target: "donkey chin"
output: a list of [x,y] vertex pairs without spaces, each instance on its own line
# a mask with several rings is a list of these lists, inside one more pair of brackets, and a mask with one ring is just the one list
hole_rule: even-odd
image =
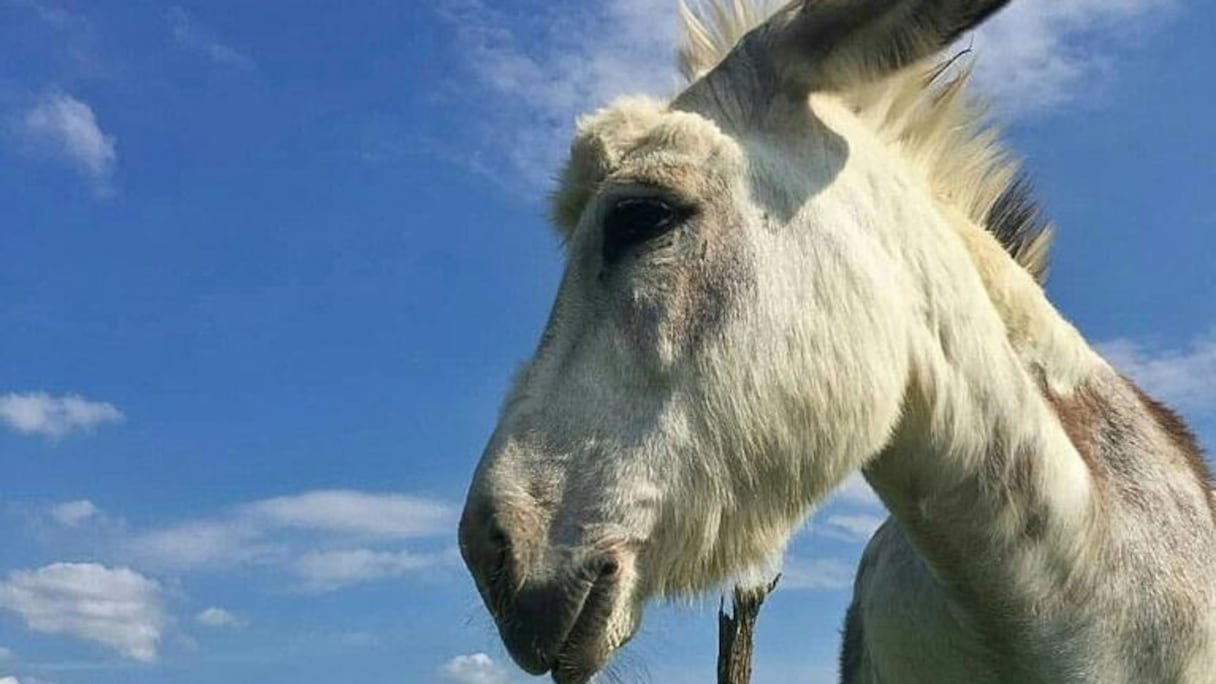
[[[625,550],[547,549],[544,562],[529,563],[528,554],[513,547],[510,537],[492,528],[487,532],[468,514],[461,523],[461,552],[476,580],[477,587],[494,620],[507,651],[518,666],[533,676],[549,673],[557,684],[581,684],[590,680],[635,633],[641,620],[635,553]],[[490,544],[469,543],[477,537],[489,537]]]

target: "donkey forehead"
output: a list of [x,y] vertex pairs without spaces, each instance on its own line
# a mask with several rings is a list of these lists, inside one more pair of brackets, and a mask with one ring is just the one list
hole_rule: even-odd
[[633,184],[663,187],[689,198],[702,197],[712,187],[720,187],[723,177],[741,156],[737,143],[708,119],[695,113],[672,110],[658,101],[641,98],[626,98],[580,121],[553,203],[554,222],[563,239],[569,239],[589,202],[603,186]]

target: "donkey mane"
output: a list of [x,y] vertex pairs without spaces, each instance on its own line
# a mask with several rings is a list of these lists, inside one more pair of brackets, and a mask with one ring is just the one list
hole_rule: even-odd
[[[1023,268],[1041,283],[1046,277],[1053,228],[1033,197],[1027,176],[999,139],[1000,130],[987,119],[987,104],[966,89],[973,71],[970,64],[958,65],[967,50],[942,62],[912,66],[880,81],[839,94],[860,118],[874,129],[878,137],[922,170],[935,197],[964,213],[974,224],[985,227]],[[706,0],[695,8],[680,0],[682,38],[677,61],[683,77],[691,84],[721,62],[746,33],[765,21],[777,6],[770,0]]]

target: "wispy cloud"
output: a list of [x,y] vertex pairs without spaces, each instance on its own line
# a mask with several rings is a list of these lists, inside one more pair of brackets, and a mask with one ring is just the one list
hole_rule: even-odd
[[224,519],[189,521],[170,526],[137,533],[121,543],[121,552],[152,566],[169,569],[208,569],[269,562],[287,552],[282,545],[267,539],[271,531],[257,527],[238,517]]
[[58,563],[33,570],[11,572],[0,584],[0,608],[18,614],[30,629],[37,632],[72,636],[104,645],[131,659],[145,662],[154,660],[166,621],[162,603],[162,590],[158,583],[130,569],[107,567],[95,564]]
[[194,617],[195,622],[201,625],[214,628],[237,627],[244,625],[245,621],[234,614],[224,609],[216,607],[211,607],[197,613]]
[[52,3],[35,0],[0,0],[0,6],[6,6],[31,12],[40,20],[48,24],[58,26],[77,24],[85,20],[82,17]]
[[[555,174],[566,151],[575,117],[628,93],[670,95],[679,85],[673,57],[677,38],[676,1],[614,0],[590,4],[528,2],[525,9],[508,14],[481,0],[444,0],[442,7],[467,58],[468,67],[481,87],[475,97],[484,100],[485,125],[479,148],[469,154],[472,167],[510,186],[517,177],[533,188],[545,187]],[[1153,24],[1176,4],[1176,0],[1019,0],[975,36],[980,86],[995,99],[1004,117],[1057,109],[1092,94],[1097,77],[1128,41],[1119,39]]]
[[407,551],[381,551],[365,548],[309,552],[292,562],[290,567],[301,582],[301,588],[307,591],[320,592],[330,591],[359,583],[395,578],[442,566],[453,566],[455,562],[454,553],[414,553]]
[[1127,38],[1160,25],[1163,17],[1170,15],[1177,6],[1177,0],[1018,0],[978,31],[975,40],[978,58],[977,76],[982,87],[996,101],[1003,115],[1012,116],[1055,110],[1092,95],[1105,79],[1114,75],[1111,65],[1128,42]]
[[800,528],[794,531],[789,545],[774,557],[751,566],[731,577],[730,584],[746,587],[766,586],[778,572],[782,577],[779,586],[788,589],[816,589],[831,590],[851,587],[856,562],[842,557],[806,558],[799,553],[822,546],[825,539],[848,543],[848,547],[840,550],[846,555],[858,553],[887,518],[887,513],[882,503],[860,474],[854,474],[848,478]]
[[[173,573],[225,572],[252,569],[284,575],[296,590],[315,593],[331,591],[360,583],[389,580],[458,566],[456,552],[439,541],[451,537],[456,527],[458,507],[443,501],[410,495],[349,490],[323,490],[263,499],[233,506],[208,516],[142,529],[84,499],[47,506],[43,519],[54,521],[58,543],[75,543],[100,558]],[[218,613],[204,611],[198,619],[218,618]],[[401,548],[408,544],[419,548]]]
[[48,0],[0,0],[0,9],[9,8],[15,11],[15,17],[18,21],[31,18],[36,22],[28,25],[37,28],[39,40],[45,42],[45,54],[50,62],[60,65],[71,77],[89,77],[104,73],[106,69],[99,50],[97,33],[93,24],[85,14],[68,9],[59,3]]
[[1194,340],[1180,347],[1153,346],[1127,339],[1118,339],[1098,345],[1101,352],[1115,367],[1137,382],[1148,393],[1191,415],[1216,416],[1216,334]]
[[96,195],[107,196],[113,193],[113,178],[118,158],[115,137],[104,132],[99,125],[93,109],[86,103],[61,90],[52,89],[39,97],[23,115],[17,127],[18,138],[31,150],[60,160],[72,166],[89,180]]
[[839,558],[822,558],[810,559],[795,557],[785,558],[780,582],[777,587],[792,590],[796,589],[819,590],[838,590],[850,588],[853,583],[854,565]]
[[823,508],[815,512],[812,518],[804,525],[802,533],[854,543],[867,541],[886,518],[886,510],[880,499],[860,473],[856,472],[851,475],[828,497]]
[[290,527],[364,536],[398,539],[432,535],[439,531],[449,531],[456,512],[452,506],[437,501],[402,495],[372,493],[344,490],[311,491],[297,495],[267,499],[242,507],[239,512],[241,516],[272,526]]
[[511,680],[508,672],[485,653],[475,653],[456,656],[439,668],[439,674],[441,681],[451,684],[509,684]]
[[401,540],[448,534],[455,528],[456,508],[444,502],[401,494],[384,494],[345,490],[326,490],[261,500],[238,506],[217,517],[190,521],[138,534],[129,541],[129,548],[152,563],[181,567],[222,565],[272,560],[287,553],[292,541],[291,532],[312,536],[321,535],[347,542],[360,539]]
[[130,535],[119,543],[124,555],[151,566],[182,571],[217,570],[253,565],[279,569],[290,574],[303,591],[329,591],[357,583],[396,578],[419,570],[452,564],[450,554],[412,551],[393,547],[403,542],[449,536],[456,527],[457,508],[441,501],[400,494],[384,494],[345,490],[326,490],[256,501],[234,507],[215,517],[187,521]]
[[18,134],[30,148],[57,158],[73,166],[90,180],[96,193],[107,196],[113,192],[112,178],[117,162],[116,138],[102,131],[91,106],[56,88],[41,95],[24,114],[18,127]]
[[22,394],[12,393],[0,396],[0,422],[19,433],[57,438],[63,437],[72,432],[89,432],[106,423],[116,423],[124,420],[124,415],[112,404],[88,400],[76,395],[57,397],[41,392]]
[[4,677],[0,677],[0,684],[56,684],[55,682],[41,678],[25,676],[18,678],[14,676],[6,676]]
[[442,6],[463,49],[473,75],[490,97],[483,111],[487,117],[477,161],[487,174],[502,177],[522,176],[525,183],[533,187],[543,186],[556,171],[577,115],[627,93],[671,93],[678,83],[674,62],[676,2],[652,2],[644,0],[612,0],[594,4],[530,3],[526,10],[508,14],[481,0],[445,0]]
[[100,509],[89,500],[78,500],[53,505],[49,511],[50,516],[59,524],[66,527],[77,527],[87,520],[101,514]]
[[52,30],[60,42],[55,46],[58,51],[67,52],[67,56],[77,63],[96,61],[94,28],[88,18],[57,3],[45,0],[0,0],[0,9],[7,7],[35,18],[41,26]]
[[835,514],[826,516],[822,519],[817,518],[813,528],[816,534],[851,542],[864,542],[870,539],[878,528],[885,521],[885,516],[866,514]]
[[376,634],[364,631],[352,631],[343,633],[337,638],[344,644],[352,647],[361,648],[370,648],[380,646],[384,641]]
[[181,47],[203,56],[214,64],[242,69],[251,69],[255,67],[255,63],[250,57],[217,39],[207,30],[198,24],[192,15],[179,6],[173,6],[168,13],[168,20],[174,40]]
[[12,650],[8,648],[4,647],[0,647],[0,662],[3,662],[11,660],[14,658],[14,654]]

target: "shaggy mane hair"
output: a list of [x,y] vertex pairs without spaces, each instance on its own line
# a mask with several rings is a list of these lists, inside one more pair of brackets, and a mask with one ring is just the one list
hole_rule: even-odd
[[[1027,178],[999,138],[999,130],[988,121],[986,104],[966,90],[972,71],[970,64],[959,65],[966,51],[944,61],[910,67],[882,80],[841,94],[861,119],[871,125],[880,138],[924,172],[933,192],[942,201],[960,210],[977,225],[983,226],[1002,243],[1007,252],[1041,284],[1046,277],[1052,228],[1032,196]],[[750,30],[764,21],[778,8],[774,0],[705,0],[694,7],[680,0],[682,38],[677,61],[684,78],[691,83],[715,67]]]

